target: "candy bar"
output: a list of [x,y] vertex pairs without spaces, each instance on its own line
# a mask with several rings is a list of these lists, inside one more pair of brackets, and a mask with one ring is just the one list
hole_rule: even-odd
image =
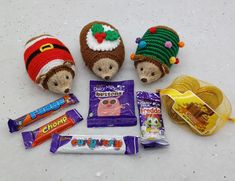
[[165,132],[161,111],[161,101],[159,93],[152,93],[140,91],[138,92],[137,93],[137,102],[138,106],[140,123],[141,131],[141,143],[145,148],[152,147],[164,146],[168,145],[168,142],[166,141]]
[[9,119],[8,123],[10,133],[18,131],[23,128],[31,124],[36,121],[46,117],[59,110],[70,105],[75,104],[79,102],[75,95],[71,94],[67,95],[66,95],[57,100],[52,102],[25,115],[15,120]]
[[74,109],[69,111],[68,111],[63,115],[52,121],[48,123],[33,131],[23,132],[22,131],[22,135],[24,143],[26,149],[34,147],[44,142],[50,138],[55,133],[60,133],[69,128],[73,126],[77,123],[83,120],[82,116],[78,113],[76,109]]
[[133,126],[137,124],[137,119],[135,115],[134,96],[134,80],[129,80],[127,81],[112,82],[98,81],[90,81],[90,104],[88,116],[87,121],[87,127],[96,127],[119,126]]
[[51,146],[50,151],[53,153],[78,153],[83,154],[81,153],[106,154],[125,154],[129,155],[136,154],[138,151],[138,138],[134,136],[121,136],[93,135],[83,135],[63,136],[58,134],[54,134],[52,138]]

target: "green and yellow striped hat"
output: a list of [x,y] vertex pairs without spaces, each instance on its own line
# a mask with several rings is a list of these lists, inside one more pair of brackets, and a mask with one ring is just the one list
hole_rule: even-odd
[[169,73],[169,70],[173,64],[178,64],[179,62],[178,58],[176,57],[178,53],[179,47],[183,47],[185,42],[181,42],[177,33],[172,29],[166,26],[156,26],[148,29],[145,33],[142,38],[138,38],[137,37],[136,42],[138,45],[137,49],[135,53],[136,54],[131,54],[131,59],[134,60],[136,67],[139,62],[148,61],[158,66],[163,73],[162,76],[167,73]]

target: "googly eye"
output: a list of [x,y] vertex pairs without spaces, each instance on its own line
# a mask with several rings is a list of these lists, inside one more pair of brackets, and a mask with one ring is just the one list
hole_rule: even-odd
[[108,105],[108,100],[104,100],[102,103],[106,105],[107,103]]
[[115,104],[116,102],[116,100],[114,99],[110,101],[110,104]]

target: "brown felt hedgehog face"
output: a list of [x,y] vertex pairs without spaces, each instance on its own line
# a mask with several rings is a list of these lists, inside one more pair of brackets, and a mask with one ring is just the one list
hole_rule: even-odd
[[123,63],[125,54],[124,50],[124,46],[121,38],[118,31],[111,25],[107,23],[103,22],[96,22],[98,21],[87,24],[82,30],[80,34],[80,38],[81,50],[82,56],[85,63],[90,69],[91,71],[99,77],[105,80],[109,80],[116,75]]
[[141,62],[137,64],[136,69],[139,77],[142,82],[148,84],[146,83],[151,83],[157,80],[162,76],[162,72],[159,67],[154,64],[150,62],[148,62],[144,61],[146,62]]
[[67,48],[63,43],[54,37],[50,35],[40,35],[40,36],[33,38],[29,41],[26,44],[24,56],[27,71],[29,75],[32,80],[43,88],[56,93],[65,94],[69,93],[71,89],[72,83],[75,73],[75,65],[72,56]]
[[56,67],[52,69],[47,73],[39,77],[37,81],[42,87],[56,93],[64,94],[68,94],[71,90],[72,83],[74,76],[74,72],[71,68],[72,65],[68,63],[68,64]]
[[117,62],[116,61],[109,58],[103,58],[98,60],[94,63],[94,64],[92,68],[92,71],[99,77],[105,80],[108,80],[112,78],[118,71],[119,70],[119,66]]

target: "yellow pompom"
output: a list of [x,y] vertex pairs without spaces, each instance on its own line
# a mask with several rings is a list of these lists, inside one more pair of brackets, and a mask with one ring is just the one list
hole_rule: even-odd
[[175,57],[171,57],[169,60],[171,64],[175,64],[176,60],[176,58]]
[[178,44],[179,47],[182,48],[184,47],[185,43],[182,41],[181,40]]

